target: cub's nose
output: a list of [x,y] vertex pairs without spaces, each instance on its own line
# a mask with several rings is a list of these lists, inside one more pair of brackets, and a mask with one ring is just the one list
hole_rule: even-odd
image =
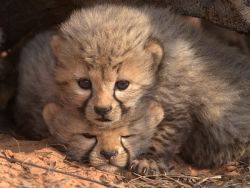
[[118,154],[118,151],[114,150],[111,150],[107,151],[103,150],[101,151],[100,152],[100,153],[104,158],[109,160],[110,159]]
[[108,106],[95,106],[94,109],[96,113],[100,115],[104,115],[111,111],[112,109],[112,107],[110,106],[106,107]]

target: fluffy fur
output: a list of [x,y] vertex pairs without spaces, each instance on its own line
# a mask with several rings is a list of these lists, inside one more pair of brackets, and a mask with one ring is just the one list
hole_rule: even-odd
[[18,69],[19,73],[17,94],[14,111],[15,109],[16,128],[18,132],[29,137],[33,139],[39,139],[48,136],[48,131],[44,123],[42,116],[42,110],[44,105],[49,101],[54,101],[56,95],[57,87],[54,81],[53,72],[55,63],[54,56],[50,47],[49,41],[53,32],[47,32],[36,36],[35,40],[27,44],[22,51],[20,59],[20,63]]
[[[151,169],[150,161],[161,160],[169,161],[174,155],[179,154],[187,161],[199,167],[210,167],[220,165],[231,160],[239,159],[249,154],[250,90],[250,68],[248,57],[238,53],[236,49],[222,45],[189,27],[182,20],[167,9],[159,8],[133,8],[129,7],[100,5],[92,8],[84,9],[73,14],[70,19],[60,26],[59,30],[51,40],[51,44],[54,56],[52,56],[49,45],[50,38],[46,38],[47,34],[42,34],[27,46],[23,53],[20,68],[20,80],[19,95],[17,100],[19,113],[31,115],[37,121],[41,122],[41,110],[43,105],[37,104],[38,100],[44,103],[49,102],[51,92],[58,92],[53,95],[60,100],[62,105],[79,111],[85,119],[93,125],[100,128],[114,127],[127,118],[132,117],[143,97],[149,96],[160,102],[164,108],[165,118],[157,128],[155,132],[150,132],[149,137],[153,136],[151,144],[147,146],[148,150],[144,155],[138,156],[138,160],[131,165],[132,170],[141,173],[149,173],[150,170],[141,171],[138,169]],[[94,110],[94,106],[111,106],[112,110],[104,117],[110,121],[99,121],[99,117]],[[78,86],[81,79],[86,79],[92,82],[92,89],[83,89]],[[122,80],[129,81],[129,87],[122,91],[117,89],[116,83]],[[47,73],[53,70],[55,71],[55,77],[48,77]],[[25,68],[28,63],[32,65],[33,70]],[[56,87],[49,87],[52,79]],[[33,105],[29,100],[37,101]],[[48,82],[44,86],[44,80]],[[52,65],[56,65],[54,70]]]
[[194,17],[187,16],[183,16],[184,20],[188,22],[189,24],[198,29],[200,29],[208,35],[210,36],[208,37],[214,37],[219,41],[229,46],[236,47],[240,50],[239,51],[247,55],[249,55],[250,53],[248,42],[248,37],[247,37],[243,34],[221,27],[210,22],[206,20]]

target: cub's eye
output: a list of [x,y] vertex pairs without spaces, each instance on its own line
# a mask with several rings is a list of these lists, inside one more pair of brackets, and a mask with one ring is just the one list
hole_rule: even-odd
[[115,84],[115,88],[117,88],[119,90],[123,90],[127,89],[130,83],[128,82],[130,81],[124,80],[119,80],[121,81],[117,81]]
[[87,138],[91,139],[92,138],[96,138],[96,136],[94,135],[92,135],[88,133],[82,133],[81,135]]
[[136,136],[136,134],[132,134],[130,135],[120,136],[123,138],[130,138]]
[[80,79],[77,81],[80,88],[81,87],[83,89],[87,90],[92,88],[92,85],[90,80],[88,79],[83,78],[81,79]]

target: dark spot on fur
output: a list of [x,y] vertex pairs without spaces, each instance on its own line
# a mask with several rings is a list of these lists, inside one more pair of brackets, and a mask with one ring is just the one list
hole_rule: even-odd
[[166,140],[168,139],[168,136],[165,134],[161,134],[161,137]]
[[153,138],[153,140],[162,144],[163,143],[165,142],[161,139],[159,138]]
[[149,146],[149,150],[153,151],[151,152],[156,152],[157,151],[155,147],[151,146],[150,148]]

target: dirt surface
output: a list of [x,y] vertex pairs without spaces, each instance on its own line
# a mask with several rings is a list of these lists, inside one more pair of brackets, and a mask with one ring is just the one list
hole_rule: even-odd
[[219,169],[209,170],[196,170],[185,164],[179,160],[173,162],[174,167],[167,175],[154,177],[145,177],[133,175],[127,172],[120,174],[114,174],[103,172],[79,163],[67,161],[65,155],[56,150],[48,145],[48,140],[38,141],[21,141],[5,134],[0,134],[0,187],[75,187],[79,188],[84,187],[95,187],[93,188],[105,187],[188,187],[250,187],[250,167],[243,164],[233,163],[233,162]]
[[106,187],[105,185],[109,186],[124,187],[120,176],[99,171],[92,168],[70,162],[65,160],[65,156],[57,151],[53,148],[48,146],[47,140],[39,141],[19,141],[7,135],[0,135],[0,187],[79,187]]

